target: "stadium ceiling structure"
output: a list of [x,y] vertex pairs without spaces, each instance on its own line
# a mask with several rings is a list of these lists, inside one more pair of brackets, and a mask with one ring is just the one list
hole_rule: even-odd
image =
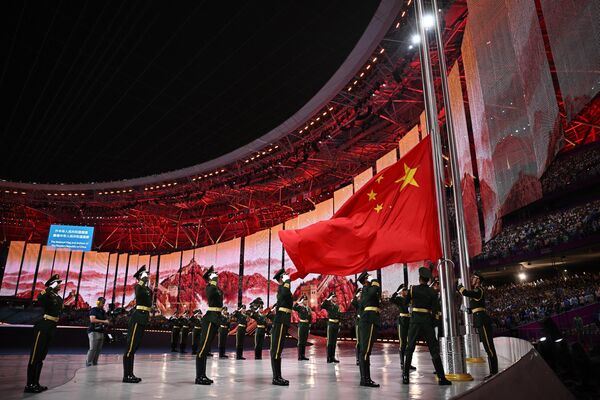
[[[288,113],[260,101],[262,90],[280,83],[304,86],[301,75],[290,73],[290,63],[283,63],[277,73],[265,71],[261,82],[249,93],[238,93],[243,100],[231,99],[223,104],[218,117],[202,122],[192,136],[200,132],[214,132],[200,142],[187,142],[172,131],[165,140],[182,140],[180,148],[198,155],[193,166],[193,157],[182,157],[181,164],[164,164],[156,153],[130,153],[130,161],[147,158],[148,164],[180,166],[176,170],[126,179],[92,183],[62,184],[20,183],[14,179],[0,182],[0,240],[27,240],[44,243],[51,223],[95,226],[94,250],[159,253],[202,246],[244,236],[276,225],[315,208],[315,204],[332,197],[335,190],[352,183],[352,178],[373,165],[378,158],[398,146],[398,140],[418,123],[424,108],[418,50],[409,43],[415,28],[412,1],[381,0],[352,44],[315,91],[302,90],[301,102],[292,103],[277,90],[273,101],[287,103]],[[466,0],[440,2],[445,17],[443,35],[447,62],[451,65],[460,57],[460,48],[467,17]],[[258,129],[245,135],[234,125],[237,114],[248,110],[255,115]],[[220,89],[236,84],[240,77],[233,75],[218,84],[210,94],[220,100]],[[126,154],[134,143],[147,141],[142,132],[133,133]],[[166,142],[158,140],[153,145],[158,143],[170,157],[174,157]],[[180,109],[172,115],[185,119],[185,109]],[[308,70],[310,75],[320,68],[319,61]],[[249,58],[244,64],[249,69],[256,67]],[[149,112],[159,115],[162,109],[150,107]],[[346,5],[339,2],[336,6],[340,14]],[[206,154],[195,151],[206,145]],[[247,35],[240,35],[236,40],[245,41]],[[299,58],[312,58],[309,51]],[[221,64],[212,58],[204,62]],[[178,82],[185,87],[194,82]],[[195,115],[188,103],[189,116]],[[270,24],[276,16],[266,17]],[[323,16],[324,10],[314,12]],[[89,140],[85,133],[81,140]]]

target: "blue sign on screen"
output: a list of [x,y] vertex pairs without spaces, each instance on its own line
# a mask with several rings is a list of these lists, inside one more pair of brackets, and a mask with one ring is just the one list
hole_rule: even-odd
[[72,250],[87,251],[91,251],[93,236],[94,227],[58,225],[51,225],[47,245],[56,248],[67,248]]

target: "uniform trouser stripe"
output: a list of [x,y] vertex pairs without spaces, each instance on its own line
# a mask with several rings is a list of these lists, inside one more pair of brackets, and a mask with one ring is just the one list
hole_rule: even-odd
[[137,323],[135,323],[134,328],[132,335],[130,339],[130,346],[127,355],[129,357],[132,350],[135,338],[135,336],[137,329]]
[[201,355],[203,353],[209,337],[210,335],[210,330],[212,326],[212,323],[209,323],[208,326],[208,330],[202,348],[198,353],[198,357],[200,357],[200,353]]
[[31,358],[30,364],[33,365],[33,360],[34,362],[36,352],[39,339],[41,331],[38,331],[36,338],[36,340],[34,345],[33,352]]
[[495,356],[491,346],[490,345],[488,337],[486,327],[485,329],[485,325],[483,325],[482,328],[487,346],[487,350],[491,357],[493,357]]
[[365,354],[365,360],[367,360],[369,355],[372,341],[373,328],[373,324],[371,324],[370,332],[368,341],[367,346],[367,350]]
[[276,359],[279,358],[280,358],[280,350],[283,327],[283,324],[281,324],[280,327],[280,329],[278,341],[278,345],[275,357]]

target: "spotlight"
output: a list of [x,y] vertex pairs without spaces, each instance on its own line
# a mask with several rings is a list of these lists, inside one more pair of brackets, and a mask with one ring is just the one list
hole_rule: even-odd
[[564,338],[559,338],[555,340],[555,343],[560,343],[563,339]]
[[411,37],[411,43],[414,45],[419,44],[421,39],[419,34],[413,34]]
[[540,340],[540,342],[543,342],[547,340],[547,338],[545,337],[541,337]]
[[434,26],[435,20],[432,14],[427,14],[423,16],[422,23],[424,28],[427,29],[431,28]]
[[521,272],[518,274],[518,278],[522,281],[526,280],[527,279],[527,275],[523,272]]

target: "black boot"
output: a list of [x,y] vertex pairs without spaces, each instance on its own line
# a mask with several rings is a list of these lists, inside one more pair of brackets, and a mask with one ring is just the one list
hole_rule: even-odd
[[35,380],[34,384],[41,390],[39,391],[44,391],[48,390],[48,387],[40,385],[39,381],[41,373],[42,368],[43,366],[43,362],[39,362],[38,364],[37,362],[37,367],[35,371]]
[[484,380],[487,380],[493,377],[498,371],[498,362],[497,357],[489,357],[488,355],[488,363],[490,374],[485,377],[484,376]]
[[365,360],[364,363],[364,369],[365,379],[366,385],[363,386],[372,387],[380,387],[380,385],[376,383],[371,379],[370,372],[370,360]]
[[364,364],[359,356],[357,359],[357,362],[359,366],[360,376],[360,386],[366,386],[366,382],[364,369]]
[[[405,366],[405,351],[400,350],[401,369],[404,370]],[[411,365],[407,368],[409,368],[409,370],[416,370],[416,367],[415,367]]]
[[219,351],[219,358],[223,359],[227,358],[227,357],[225,353],[225,348],[220,348]]
[[136,377],[133,372],[134,366],[134,360],[135,356],[133,353],[130,357],[130,362],[129,360],[130,365],[130,369],[131,377],[139,382],[143,381],[142,380],[142,378]]
[[258,349],[255,349],[255,359],[257,360],[261,360],[262,358],[262,351]]
[[298,352],[298,360],[301,361],[302,359],[302,352],[301,345],[298,345],[297,354]]
[[142,380],[141,379],[134,376],[133,373],[133,361],[132,357],[123,356],[123,362],[124,376],[122,382],[125,383],[138,383]]
[[360,351],[359,346],[357,346],[355,347],[356,359],[356,365],[360,366],[359,360],[360,356]]
[[206,356],[203,357],[196,357],[196,373],[195,384],[204,385],[209,385],[213,383],[213,381],[206,377]]
[[26,393],[39,393],[42,391],[40,387],[35,384],[36,377],[37,371],[37,363],[35,364],[28,363],[27,370],[27,383],[24,389],[25,394]]
[[[409,384],[409,373],[410,369],[408,368],[404,368],[402,372],[402,380],[403,384]],[[408,355],[405,355],[405,359],[404,362],[405,366],[408,365],[410,365],[412,361],[412,354]]]
[[290,382],[282,377],[281,366],[282,359],[280,358],[275,360],[276,367],[278,378],[279,376],[279,381],[281,386],[288,386]]
[[432,359],[436,374],[437,374],[438,380],[438,384],[442,386],[445,385],[449,385],[453,384],[446,378],[443,366],[442,361],[439,355]]
[[299,358],[303,361],[308,361],[309,359],[309,358],[305,356],[306,345],[302,345],[301,348],[301,358]]
[[238,348],[236,351],[236,360],[245,360],[245,358],[243,356],[243,349]]

